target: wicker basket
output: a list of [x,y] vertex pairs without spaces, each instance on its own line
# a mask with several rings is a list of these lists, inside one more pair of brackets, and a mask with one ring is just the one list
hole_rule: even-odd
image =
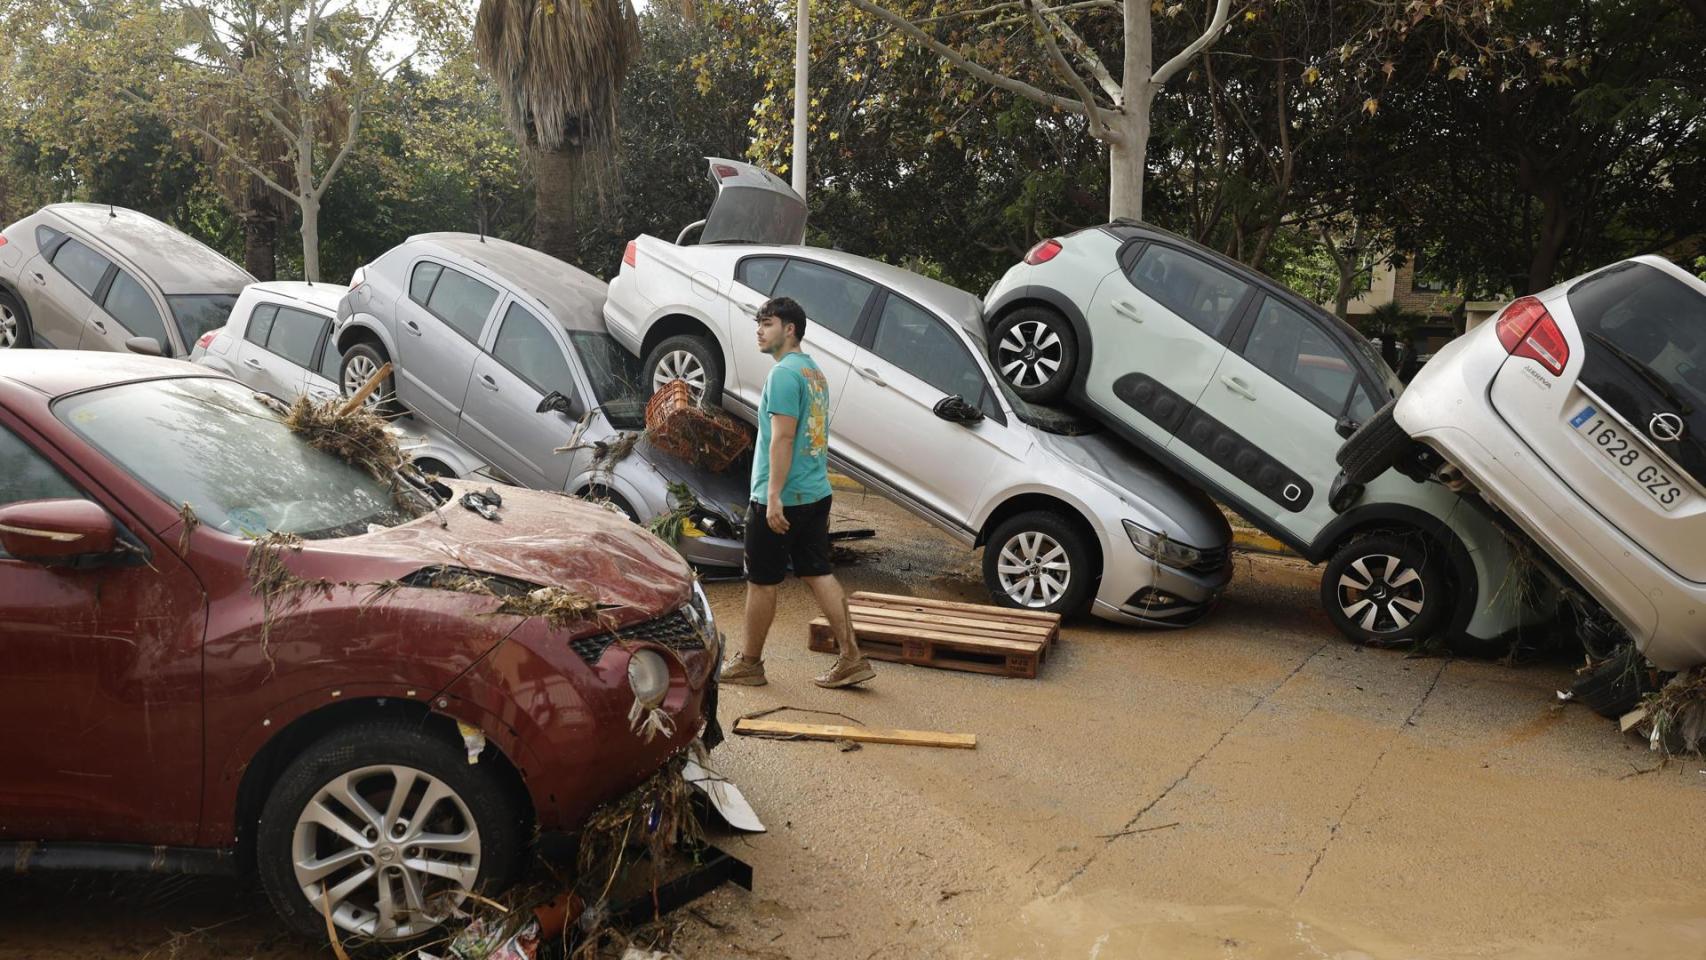
[[682,380],[672,380],[657,391],[646,406],[646,438],[655,447],[670,455],[717,472],[725,470],[752,447],[752,435],[747,428],[722,411],[703,408],[694,403],[688,385]]

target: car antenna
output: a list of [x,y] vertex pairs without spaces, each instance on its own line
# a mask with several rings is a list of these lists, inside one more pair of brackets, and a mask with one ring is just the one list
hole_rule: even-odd
[[116,219],[116,212],[113,204],[109,203],[109,218]]

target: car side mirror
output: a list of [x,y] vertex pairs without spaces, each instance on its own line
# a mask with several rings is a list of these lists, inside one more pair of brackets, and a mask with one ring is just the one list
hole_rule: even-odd
[[141,355],[159,357],[164,356],[164,351],[159,341],[151,337],[132,337],[126,340],[126,346],[129,351]]
[[584,415],[585,411],[581,404],[577,399],[569,397],[558,391],[552,391],[542,398],[536,409],[537,413],[557,412],[573,420],[577,420]]
[[974,424],[984,419],[985,415],[981,410],[969,404],[962,398],[956,395],[950,395],[937,402],[933,408],[933,414],[946,421],[968,425]]
[[47,564],[69,561],[81,557],[106,555],[116,551],[117,531],[113,520],[105,510],[91,501],[80,499],[58,499],[20,502],[0,509],[0,549],[10,556],[23,561]]
[[1349,439],[1361,426],[1360,422],[1354,420],[1347,415],[1338,419],[1335,425],[1335,431],[1342,439]]

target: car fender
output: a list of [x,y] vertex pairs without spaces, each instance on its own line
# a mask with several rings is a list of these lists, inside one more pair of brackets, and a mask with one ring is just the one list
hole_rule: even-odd
[[[1103,519],[1107,512],[1093,506],[1075,491],[1043,482],[1027,482],[1004,488],[998,497],[992,497],[982,505],[972,521],[973,530],[981,537],[990,519],[1005,505],[1020,497],[1031,495],[1041,495],[1060,502],[1076,512],[1077,516],[1090,527],[1096,537],[1103,556],[1107,556],[1114,545]],[[1101,494],[1112,500],[1112,494]]]
[[355,313],[335,333],[340,354],[346,353],[357,336],[357,331],[366,331],[378,339],[389,357],[395,362],[398,355],[394,338],[384,324],[376,317],[369,313]]
[[[581,496],[590,488],[596,486],[603,487],[620,496],[632,507],[639,518],[639,522],[644,523],[657,514],[656,506],[659,501],[660,494],[646,495],[634,481],[632,468],[624,470],[623,465],[634,459],[636,454],[631,453],[626,459],[608,469],[598,464],[576,474],[569,482],[565,492],[573,496]],[[664,482],[648,464],[644,469],[654,477],[661,489]]]
[[335,705],[372,701],[400,700],[418,704],[432,711],[477,728],[521,772],[539,768],[539,761],[522,742],[516,731],[498,719],[515,708],[493,710],[468,700],[404,684],[372,682],[326,686],[274,705],[263,715],[246,724],[240,734],[229,742],[223,759],[210,757],[209,769],[218,771],[205,782],[203,808],[206,813],[199,834],[199,846],[226,847],[237,838],[238,826],[235,820],[244,773],[268,743],[299,721],[319,711]]

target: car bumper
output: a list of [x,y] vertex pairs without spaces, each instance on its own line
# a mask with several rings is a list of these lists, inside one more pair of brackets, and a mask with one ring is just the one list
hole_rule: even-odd
[[1091,611],[1100,618],[1118,623],[1151,627],[1183,627],[1196,623],[1206,615],[1224,591],[1232,576],[1231,556],[1217,568],[1205,571],[1185,570],[1158,563],[1137,553],[1129,544],[1104,553],[1114,555],[1113,562],[1104,561],[1102,581]]
[[744,541],[706,536],[694,537],[682,536],[677,549],[687,561],[697,567],[742,568],[744,561]]
[[[608,332],[631,353],[639,356],[642,344],[642,330],[644,314],[634,308],[643,298],[636,298],[637,286],[627,267],[609,282],[603,313]],[[649,313],[651,306],[648,302],[644,310]]]
[[1449,345],[1429,363],[1399,400],[1394,417],[1409,436],[1432,446],[1471,480],[1487,501],[1509,517],[1627,629],[1640,649],[1658,668],[1676,670],[1706,662],[1706,632],[1700,629],[1700,611],[1706,608],[1706,585],[1683,580],[1649,557],[1640,546],[1595,511],[1538,459],[1491,405],[1487,390],[1505,357],[1495,341]]

